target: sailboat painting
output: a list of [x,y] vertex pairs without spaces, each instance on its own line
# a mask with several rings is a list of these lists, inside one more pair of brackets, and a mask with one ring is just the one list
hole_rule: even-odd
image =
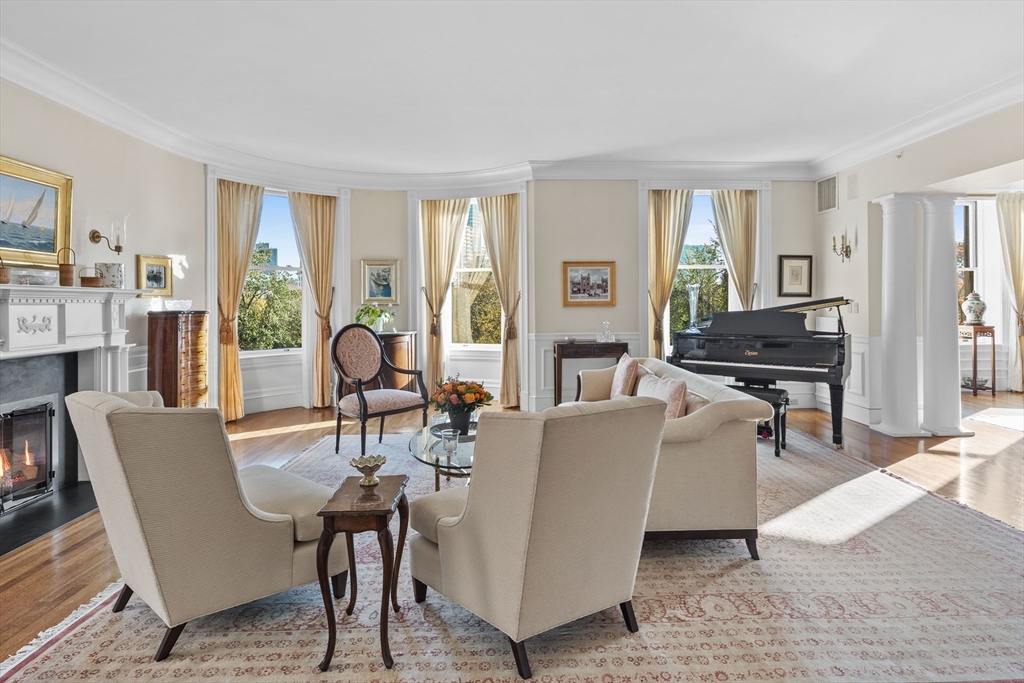
[[70,243],[71,177],[22,163],[0,156],[0,257],[15,264],[49,267],[57,266],[57,251]]

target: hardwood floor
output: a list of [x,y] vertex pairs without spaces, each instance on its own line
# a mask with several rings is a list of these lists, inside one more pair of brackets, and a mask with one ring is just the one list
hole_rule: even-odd
[[[843,422],[847,453],[886,468],[935,492],[966,504],[1018,528],[1024,528],[1024,434],[975,421],[964,423],[977,432],[974,438],[892,439],[849,420]],[[38,632],[56,624],[119,577],[98,512],[94,511],[11,553],[0,557],[0,662],[31,641]],[[248,416],[226,427],[239,465],[257,464],[282,465],[312,443],[334,431],[334,413],[332,409],[310,410],[294,408]],[[831,429],[829,414],[812,410],[793,410],[789,415],[788,424],[830,443]],[[997,393],[997,397],[963,395],[964,416],[992,407],[1021,407],[1024,403],[1020,394]],[[389,433],[413,432],[420,427],[418,412],[388,417],[385,430]],[[343,433],[359,434],[358,422],[346,421]],[[370,424],[367,432],[376,432],[376,422]]]

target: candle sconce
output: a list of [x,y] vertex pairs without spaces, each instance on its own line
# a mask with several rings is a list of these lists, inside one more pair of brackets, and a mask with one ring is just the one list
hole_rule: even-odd
[[835,236],[832,237],[832,252],[840,257],[842,263],[851,258],[852,246],[847,240],[845,233],[840,236],[840,242],[838,248]]
[[108,248],[116,253],[121,254],[126,241],[127,227],[127,219],[130,214],[126,214],[122,216],[113,216],[111,222],[111,237],[109,238],[95,229],[91,230],[88,235],[90,243],[99,244],[101,240],[106,241]]

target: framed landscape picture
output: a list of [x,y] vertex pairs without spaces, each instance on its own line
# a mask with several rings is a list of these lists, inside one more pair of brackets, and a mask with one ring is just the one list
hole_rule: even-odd
[[172,259],[167,256],[137,255],[137,288],[153,290],[149,293],[139,295],[145,297],[173,296],[173,280]]
[[812,256],[790,255],[779,255],[778,296],[783,297],[808,297],[812,295]]
[[363,304],[399,304],[400,279],[399,274],[399,260],[362,260],[362,290]]
[[562,261],[563,275],[563,306],[615,306],[615,261]]
[[7,265],[57,268],[57,251],[70,246],[72,185],[72,177],[0,156],[0,256]]

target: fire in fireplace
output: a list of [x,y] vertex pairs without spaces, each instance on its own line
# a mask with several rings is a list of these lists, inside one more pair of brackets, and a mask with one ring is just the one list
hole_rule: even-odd
[[51,422],[54,412],[51,403],[40,405],[0,414],[0,513],[8,512],[51,492],[54,474],[51,470]]

